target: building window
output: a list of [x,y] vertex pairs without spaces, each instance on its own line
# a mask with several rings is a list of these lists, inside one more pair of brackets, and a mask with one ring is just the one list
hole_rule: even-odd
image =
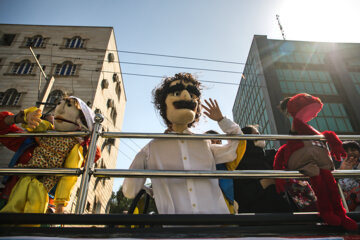
[[31,47],[38,48],[44,47],[45,39],[40,35],[38,35],[30,38],[26,38],[25,46],[27,47]]
[[111,110],[111,113],[110,113],[112,120],[114,124],[116,123],[117,113],[116,109],[115,108],[114,106]]
[[101,208],[102,206],[100,201],[95,198],[94,202],[93,207],[92,213],[95,214],[99,214],[101,212]]
[[12,43],[16,35],[17,34],[3,34],[3,35],[0,42],[0,46],[11,46]]
[[344,132],[349,133],[353,132],[353,128],[351,124],[348,116],[346,112],[343,104],[339,103],[324,103],[323,109],[319,112],[318,117],[310,121],[309,124],[313,126],[317,129],[321,131],[329,130],[337,132]]
[[119,81],[119,77],[117,73],[114,73],[113,76],[113,82],[118,82]]
[[11,72],[13,74],[25,75],[26,74],[31,74],[34,67],[34,63],[32,63],[28,60],[25,60],[19,63],[14,63],[12,67]]
[[108,56],[108,62],[114,62],[114,54],[113,53],[109,53]]
[[276,69],[277,76],[279,80],[281,89],[282,92],[288,94],[295,94],[301,92],[306,92],[310,94],[332,95],[336,95],[338,94],[337,90],[334,85],[329,72],[309,70],[308,71],[304,71],[292,69]]
[[18,92],[16,89],[12,88],[4,92],[0,92],[0,106],[17,106],[22,94],[23,93]]
[[61,90],[55,90],[51,92],[48,97],[46,103],[47,103],[46,106],[47,107],[55,106],[62,100],[65,95]]
[[71,62],[65,62],[61,64],[57,64],[55,71],[55,75],[62,76],[71,76],[75,75],[76,71],[77,65],[76,65]]
[[118,97],[118,99],[120,99],[121,93],[121,83],[119,82],[116,83],[115,91]]
[[[105,139],[105,141],[103,142],[101,150],[103,151],[106,148],[109,154],[111,153],[111,150],[112,146],[115,146],[115,139],[111,138],[107,138],[109,139]],[[104,161],[103,163],[102,161],[101,168],[106,168],[105,163],[104,165]]]
[[107,107],[110,108],[114,108],[114,106],[115,104],[113,99],[108,99],[107,102]]
[[83,48],[84,46],[84,39],[81,39],[83,38],[76,36],[78,37],[74,37],[70,39],[66,39],[65,46],[67,48]]
[[107,79],[103,79],[101,83],[102,90],[103,89],[107,89],[109,87],[109,83]]
[[358,94],[360,94],[360,72],[349,72],[349,74],[353,82],[354,83],[357,90]]

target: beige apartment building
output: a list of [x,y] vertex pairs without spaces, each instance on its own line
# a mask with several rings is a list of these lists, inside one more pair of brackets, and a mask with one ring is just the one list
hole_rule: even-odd
[[[45,81],[43,77],[39,89],[40,71],[29,48],[31,46],[48,77],[52,76],[56,79],[46,103],[54,103],[65,94],[76,96],[88,103],[95,112],[99,112],[104,116],[103,131],[121,131],[123,121],[126,99],[113,27],[25,25],[0,24],[0,111],[9,111],[16,113],[23,109],[35,105],[38,100],[39,91],[45,87]],[[98,178],[91,178],[85,212],[90,213],[103,213],[107,212],[112,191],[113,179]],[[98,145],[102,151],[102,157],[94,166],[98,168],[115,168],[118,153],[119,139],[103,139],[99,138]],[[14,153],[0,145],[0,167],[6,167]],[[76,187],[72,193],[71,200],[67,207],[65,212],[74,212],[80,180],[79,178]],[[52,106],[46,105],[44,112],[50,110]]]

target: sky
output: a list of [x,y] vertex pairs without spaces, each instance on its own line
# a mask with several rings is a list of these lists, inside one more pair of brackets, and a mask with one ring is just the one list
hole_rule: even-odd
[[[360,43],[359,25],[360,21],[360,1],[356,0],[188,0],[105,0],[101,1],[89,0],[65,0],[59,1],[37,0],[0,0],[0,23],[19,24],[89,26],[110,26],[114,28],[118,50],[225,61],[234,63],[224,63],[119,52],[123,79],[127,101],[122,132],[162,133],[166,127],[152,105],[151,92],[161,81],[161,77],[134,76],[129,74],[139,74],[157,76],[172,76],[178,72],[189,72],[196,75],[203,83],[202,99],[212,98],[217,100],[224,115],[232,119],[232,109],[241,76],[254,35],[266,35],[271,39],[283,39],[275,16],[278,14],[287,40],[331,42],[353,42]],[[127,169],[138,151],[150,140],[147,139],[121,139],[118,149],[117,169]],[[192,131],[196,133],[202,133],[210,129],[220,131],[219,127],[211,120],[203,117]],[[161,65],[177,66],[171,68],[125,64],[125,62],[134,62]],[[117,178],[114,182],[114,191],[118,190],[124,179]],[[180,67],[197,68],[188,69]],[[211,71],[205,69],[218,70]]]

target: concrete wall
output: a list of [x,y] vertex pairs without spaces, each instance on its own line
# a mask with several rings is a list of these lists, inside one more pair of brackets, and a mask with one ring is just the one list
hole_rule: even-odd
[[[10,74],[13,63],[18,63],[26,59],[33,63],[36,63],[28,48],[24,47],[26,38],[40,35],[46,39],[46,45],[41,48],[33,48],[36,54],[40,54],[40,64],[46,66],[45,71],[48,76],[53,75],[57,64],[69,61],[77,65],[77,70],[74,76],[55,76],[55,81],[52,90],[61,90],[67,94],[77,96],[86,102],[90,102],[92,109],[99,109],[104,116],[103,131],[121,131],[126,101],[125,93],[114,34],[112,27],[96,27],[17,25],[0,24],[0,38],[5,34],[17,34],[11,46],[0,46],[0,66],[0,91],[4,92],[10,88],[16,88],[18,92],[24,92],[17,106],[7,107],[0,106],[0,111],[10,111],[16,113],[22,109],[35,105],[38,97],[39,69],[35,66],[31,74],[21,75]],[[96,204],[101,205],[100,212],[104,213],[112,191],[113,180],[100,180],[96,185],[93,177],[89,185],[88,206],[87,211],[93,212]],[[102,157],[98,162],[96,167],[116,168],[119,140],[117,138],[109,153],[107,149],[103,150]],[[84,47],[80,49],[68,49],[64,47],[66,38],[71,38],[78,36],[85,40]],[[111,117],[111,109],[107,107],[107,99],[114,99],[117,117],[114,122]],[[118,73],[121,92],[119,98],[115,91],[116,84],[112,79],[113,73]],[[76,199],[77,187],[72,194],[72,199],[65,211],[75,211],[74,203]],[[0,160],[0,166],[6,165],[11,156],[7,151],[6,156]],[[108,80],[110,86],[106,89],[102,89],[101,82],[104,78]],[[108,53],[114,53],[114,62],[108,62]],[[98,146],[102,147],[104,139],[99,139]],[[44,85],[44,79],[42,79],[42,88]]]

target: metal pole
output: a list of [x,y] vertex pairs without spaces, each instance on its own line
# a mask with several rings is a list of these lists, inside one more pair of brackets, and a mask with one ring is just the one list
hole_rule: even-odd
[[346,210],[346,212],[349,212],[349,210],[344,194],[342,189],[339,183],[340,182],[337,182],[337,186],[338,186],[339,193],[341,197],[343,205]]
[[23,137],[32,137],[30,136],[39,137],[85,137],[89,135],[89,132],[79,131],[75,131],[77,132],[53,132],[35,133],[10,133],[2,135],[0,135],[0,138],[7,138],[12,137],[10,138]]
[[100,134],[101,124],[104,119],[102,115],[100,114],[96,114],[95,119],[95,123],[91,138],[90,143],[88,154],[83,174],[81,180],[79,194],[77,201],[75,213],[78,214],[83,214],[85,207],[87,197],[89,180],[90,180],[90,175],[92,174],[91,169],[93,165],[96,151],[96,146],[97,140]]
[[[323,135],[267,135],[245,134],[241,135],[239,134],[230,135],[220,134],[177,134],[169,133],[171,134],[155,133],[143,133],[121,132],[103,132],[100,137],[107,138],[142,138],[146,139],[150,138],[159,139],[214,139],[237,140],[272,140],[270,141],[277,140],[326,140]],[[360,135],[337,135],[342,140],[360,140]]]
[[77,168],[48,168],[44,169],[34,168],[0,168],[0,175],[47,175],[66,176],[71,175],[79,176],[82,172],[82,170]]
[[[268,178],[279,178],[290,179],[288,178],[304,179],[309,178],[298,171],[270,170],[245,170],[223,171],[218,170],[216,171],[204,171],[196,170],[192,171],[162,170],[135,170],[113,169],[104,169],[96,168],[93,173],[94,177],[113,177],[142,178],[146,177],[153,178],[165,178],[163,177],[172,178],[239,178],[246,179],[253,178],[251,179]],[[332,172],[332,173],[335,178],[341,178],[346,177],[351,178],[355,178],[360,176],[360,170],[336,170]]]
[[42,68],[42,67],[36,56],[36,55],[30,46],[29,48],[33,56],[34,57],[37,64],[41,72],[45,78],[47,81],[48,79],[48,78],[46,74]]

